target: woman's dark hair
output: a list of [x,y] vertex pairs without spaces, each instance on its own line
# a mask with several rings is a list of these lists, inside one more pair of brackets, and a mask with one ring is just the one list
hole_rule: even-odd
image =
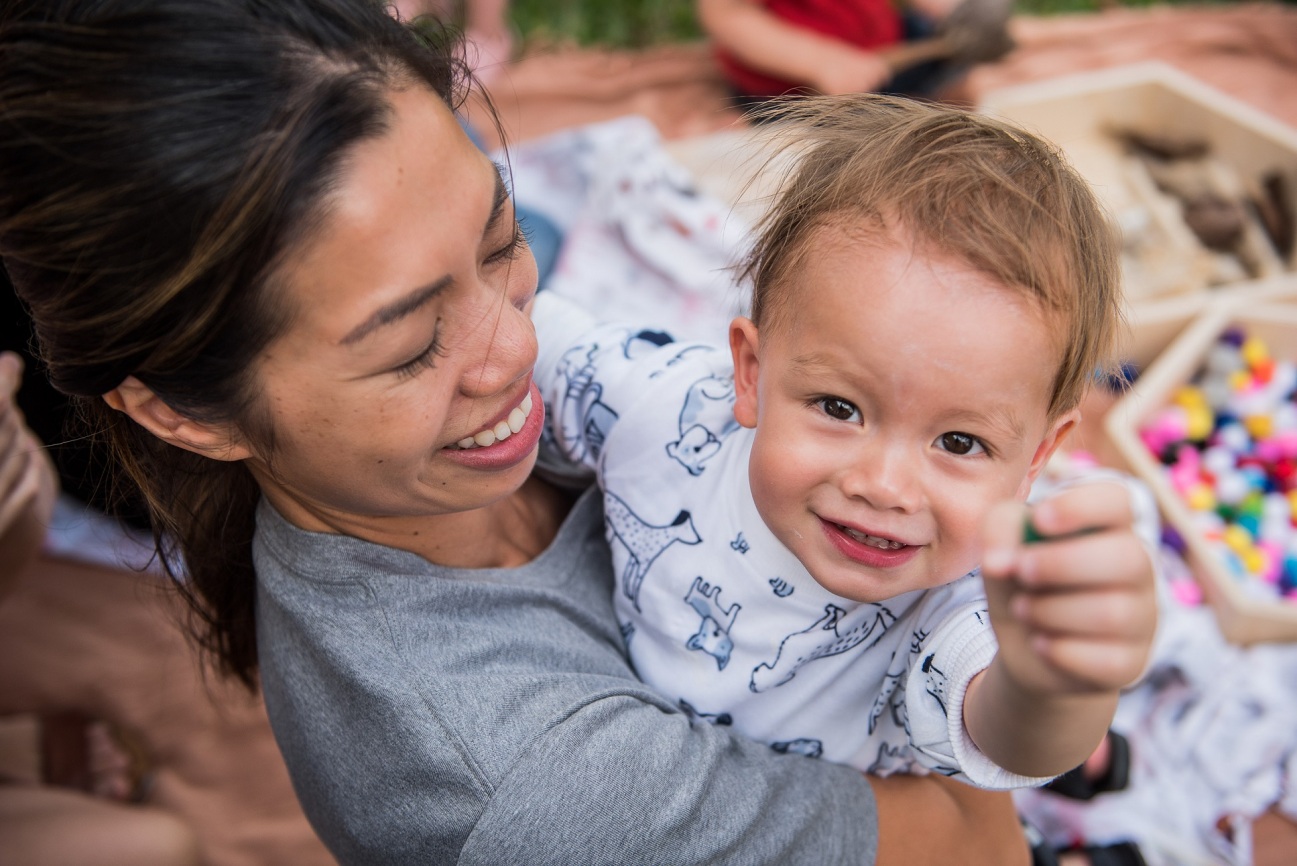
[[350,148],[385,131],[392,88],[426,85],[456,108],[467,78],[449,43],[402,26],[375,0],[0,0],[0,255],[33,319],[42,357],[54,386],[72,398],[147,502],[162,561],[194,611],[193,633],[224,672],[256,685],[255,588],[251,546],[259,488],[244,464],[214,461],[164,443],[106,405],[100,397],[133,375],[178,413],[205,422],[230,422],[265,454],[273,453],[273,431],[258,406],[253,361],[287,324],[293,312],[272,285],[283,256],[305,240]]

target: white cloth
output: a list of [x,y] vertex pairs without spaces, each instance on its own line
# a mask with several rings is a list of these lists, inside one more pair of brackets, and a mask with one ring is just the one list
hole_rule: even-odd
[[1293,781],[1297,755],[1297,649],[1290,644],[1267,644],[1246,648],[1225,642],[1208,607],[1184,607],[1171,601],[1164,607],[1153,664],[1140,684],[1122,696],[1114,726],[1130,740],[1132,760],[1130,783],[1126,790],[1104,794],[1088,802],[1070,801],[1045,791],[1021,791],[1014,794],[1022,814],[1055,843],[1064,844],[1079,838],[1096,845],[1129,839],[1136,841],[1150,866],[1248,866],[1252,863],[1250,821],[1273,805],[1297,821]]
[[615,602],[632,661],[640,676],[697,718],[728,725],[781,751],[796,751],[883,775],[935,771],[990,788],[1013,788],[1045,781],[1007,772],[976,749],[962,722],[962,700],[969,681],[990,662],[996,648],[978,575],[954,576],[949,584],[876,603],[853,602],[824,591],[763,524],[747,486],[751,433],[732,418],[733,386],[729,353],[705,344],[665,343],[661,332],[600,325],[562,299],[542,292],[534,314],[542,350],[536,373],[551,421],[551,446],[595,471],[604,493],[607,530],[618,580]]
[[131,527],[81,502],[70,495],[60,493],[44,541],[44,550],[49,555],[112,568],[163,573],[151,535]]
[[745,250],[750,231],[746,222],[732,213],[728,205],[696,188],[691,175],[663,149],[657,128],[645,118],[633,115],[564,131],[511,148],[507,157],[516,201],[547,216],[564,234],[562,250],[545,287],[610,320],[654,323],[681,338],[710,338],[722,333],[732,317],[742,312],[749,293],[736,283],[733,268]]

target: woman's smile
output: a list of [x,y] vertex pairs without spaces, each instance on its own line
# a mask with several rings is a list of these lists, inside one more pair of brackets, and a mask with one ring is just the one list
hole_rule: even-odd
[[537,450],[544,423],[544,409],[542,400],[533,381],[520,402],[492,424],[442,450],[443,455],[469,468],[488,470],[509,468],[529,458]]
[[502,442],[523,429],[535,404],[530,388],[521,402],[508,413],[506,417],[472,435],[459,440],[452,448],[467,450],[482,447],[489,447],[498,442]]

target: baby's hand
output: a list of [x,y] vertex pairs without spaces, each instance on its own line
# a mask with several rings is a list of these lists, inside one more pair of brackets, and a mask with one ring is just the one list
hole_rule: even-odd
[[[1007,502],[993,510],[985,524],[983,570],[991,617],[1000,647],[999,662],[1020,688],[1035,694],[1077,695],[1116,691],[1136,681],[1149,659],[1157,615],[1153,569],[1149,554],[1132,529],[1132,505],[1129,492],[1117,482],[1101,481],[1078,485],[1031,506]],[[1024,543],[1024,529],[1028,518],[1042,541]]]

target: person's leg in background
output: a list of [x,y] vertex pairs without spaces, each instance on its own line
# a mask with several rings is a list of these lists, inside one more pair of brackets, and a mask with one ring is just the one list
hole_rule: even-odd
[[196,837],[188,825],[176,816],[161,809],[125,804],[72,790],[14,783],[0,785],[0,848],[4,849],[6,861],[25,866],[197,866],[202,862]]
[[453,0],[393,0],[390,5],[395,9],[402,20],[408,21],[423,15],[429,15],[447,24],[462,27],[465,41],[465,57],[475,76],[485,84],[491,83],[502,69],[511,59],[514,45],[513,31],[507,16],[509,0],[462,0],[462,4]]

